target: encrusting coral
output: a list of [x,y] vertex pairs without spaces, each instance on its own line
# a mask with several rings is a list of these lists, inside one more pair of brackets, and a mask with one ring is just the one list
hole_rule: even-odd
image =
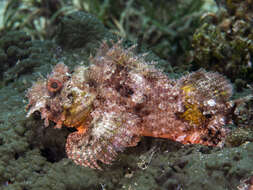
[[239,83],[239,88],[246,87],[246,83],[252,83],[253,79],[253,68],[252,64],[253,48],[253,27],[252,23],[253,17],[253,5],[252,0],[239,1],[237,0],[225,0],[221,1],[215,1],[222,7],[214,14],[206,14],[203,18],[202,22],[203,22],[202,26],[197,29],[193,35],[192,44],[194,50],[192,53],[195,66],[204,68],[208,70],[214,70],[224,74],[237,84]]
[[155,67],[155,63],[146,63],[142,55],[138,56],[133,53],[132,48],[126,49],[122,47],[121,42],[115,43],[110,47],[105,41],[98,50],[96,55],[90,59],[90,67],[78,66],[72,73],[64,63],[57,64],[47,79],[40,79],[27,92],[29,103],[27,107],[28,116],[39,110],[47,128],[50,120],[56,123],[56,128],[60,128],[64,125],[78,129],[68,136],[66,146],[67,155],[77,164],[94,168],[101,169],[97,161],[110,165],[119,152],[123,151],[125,147],[136,146],[142,136],[147,136],[171,139],[185,144],[192,143],[214,146],[222,143],[228,131],[222,126],[232,122],[230,115],[233,104],[230,100],[232,93],[232,86],[223,76],[217,73],[200,70],[189,74],[177,80],[170,79]]

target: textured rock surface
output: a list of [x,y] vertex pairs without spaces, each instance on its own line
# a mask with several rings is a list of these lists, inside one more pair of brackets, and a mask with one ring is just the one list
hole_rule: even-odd
[[252,13],[253,8],[252,1],[247,1],[227,0],[218,2],[224,6],[216,13],[208,14],[204,17],[202,26],[198,28],[193,36],[194,62],[196,65],[210,70],[215,70],[225,74],[227,76],[238,84],[238,80],[252,82],[253,78],[252,55],[253,57],[253,28],[251,24],[253,18]]
[[[189,190],[194,189],[205,190],[213,190],[236,189],[242,180],[253,174],[253,144],[251,136],[252,132],[248,133],[248,138],[244,141],[233,143],[221,149],[196,145],[182,145],[171,141],[160,139],[145,138],[135,147],[127,149],[111,167],[105,166],[105,171],[101,172],[77,166],[71,161],[67,159],[65,154],[64,147],[67,135],[71,132],[66,128],[59,130],[49,127],[45,129],[39,116],[35,113],[32,118],[26,118],[24,109],[25,103],[25,92],[40,75],[46,76],[50,71],[52,66],[61,61],[72,67],[81,63],[87,64],[88,57],[92,50],[84,48],[67,49],[51,42],[32,42],[32,43],[28,48],[32,51],[17,64],[12,65],[9,70],[4,72],[3,76],[7,75],[12,77],[4,77],[2,81],[8,81],[1,85],[0,94],[0,189],[7,190],[30,190],[55,189],[70,190],[103,189],[113,190],[117,189],[154,190],[180,189]],[[26,72],[22,72],[23,67],[19,66],[23,62],[31,62],[25,68]],[[147,58],[154,59],[153,54]],[[247,133],[239,133],[242,134],[247,137]],[[99,38],[95,40],[103,40]],[[236,123],[240,124],[240,120]]]

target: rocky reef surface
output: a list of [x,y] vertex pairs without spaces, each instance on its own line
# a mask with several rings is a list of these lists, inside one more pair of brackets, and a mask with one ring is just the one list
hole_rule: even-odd
[[[77,12],[62,18],[59,28],[56,42],[48,41],[33,41],[25,33],[16,31],[3,34],[0,39],[0,75],[1,79],[0,92],[0,189],[7,190],[38,190],[42,189],[63,190],[106,190],[124,189],[129,190],[176,190],[180,189],[189,190],[193,189],[200,190],[212,190],[237,189],[243,185],[244,181],[253,175],[253,152],[252,99],[245,100],[236,107],[234,119],[235,125],[231,126],[232,132],[227,138],[224,147],[212,147],[197,145],[184,145],[164,139],[157,139],[146,137],[142,139],[138,146],[129,148],[119,156],[112,166],[105,166],[103,172],[75,165],[66,155],[65,150],[66,136],[72,132],[68,127],[60,130],[51,127],[43,128],[44,123],[36,112],[31,118],[25,117],[25,106],[27,102],[25,95],[26,91],[39,76],[46,76],[58,62],[63,62],[71,68],[81,64],[87,66],[89,56],[95,52],[101,41],[106,40],[119,40],[116,36],[108,32],[104,26],[94,17],[86,13]],[[157,61],[159,65],[167,71],[172,70],[170,65],[150,52],[146,57],[147,60]],[[242,89],[240,93],[235,93],[236,98],[245,96],[253,92]],[[133,44],[128,41],[123,41],[124,46],[128,47]],[[244,184],[245,190],[250,185]],[[175,74],[167,72],[172,76]]]

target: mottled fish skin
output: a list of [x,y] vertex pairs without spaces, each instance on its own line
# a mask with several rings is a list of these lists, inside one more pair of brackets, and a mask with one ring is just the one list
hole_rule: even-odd
[[117,152],[123,152],[124,148],[132,145],[136,145],[136,140],[133,136],[134,132],[129,132],[135,126],[129,125],[129,122],[117,119],[125,117],[121,115],[115,115],[115,113],[106,113],[103,115],[101,115],[101,118],[97,118],[90,128],[91,132],[84,133],[74,132],[68,136],[66,146],[66,150],[68,157],[72,159],[76,163],[80,165],[87,166],[93,168],[101,169],[97,162],[98,160],[106,164],[111,164],[112,161],[114,161],[117,155]]
[[149,63],[145,61],[143,56],[135,55],[132,48],[128,49],[123,48],[121,42],[115,43],[110,47],[105,41],[98,50],[96,55],[90,59],[90,67],[79,66],[71,73],[66,65],[62,63],[57,64],[50,75],[45,79],[40,79],[26,92],[29,103],[27,107],[28,117],[36,111],[40,112],[47,128],[50,120],[56,123],[55,127],[60,129],[63,125],[77,129],[67,137],[66,150],[67,156],[79,165],[97,169],[102,169],[99,162],[110,165],[117,157],[118,152],[122,152],[127,147],[136,146],[143,136],[148,136],[160,138],[166,138],[186,144],[201,144],[211,146],[216,146],[222,144],[228,131],[223,126],[232,122],[230,115],[233,105],[230,99],[232,95],[232,84],[223,76],[215,72],[207,72],[202,69],[184,76],[176,80],[170,79],[163,73],[155,67],[155,63]]

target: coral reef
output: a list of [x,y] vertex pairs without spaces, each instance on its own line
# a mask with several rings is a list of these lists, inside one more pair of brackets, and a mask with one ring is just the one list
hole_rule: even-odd
[[232,94],[232,86],[223,76],[217,73],[201,70],[187,75],[177,80],[170,79],[154,67],[154,63],[146,63],[142,56],[135,55],[131,49],[123,49],[120,41],[110,47],[104,42],[98,50],[96,56],[90,59],[90,67],[78,66],[71,75],[68,67],[61,63],[57,64],[47,79],[41,79],[29,89],[27,95],[29,102],[27,108],[29,116],[36,111],[40,112],[46,127],[49,126],[49,120],[56,122],[56,128],[61,128],[63,124],[69,127],[73,127],[78,130],[68,136],[66,146],[67,155],[78,164],[101,169],[96,160],[109,164],[115,159],[118,151],[123,151],[126,147],[135,146],[142,136],[149,136],[167,138],[186,144],[191,143],[198,143],[212,146],[221,143],[226,135],[226,129],[221,127],[231,122],[230,116],[232,104],[229,100]]
[[32,41],[30,37],[23,31],[12,31],[7,33],[0,38],[0,54],[0,76],[1,80],[0,85],[3,86],[15,80],[23,75],[27,73],[32,73],[34,70],[36,74],[36,67],[40,67],[40,64],[49,65],[57,60],[54,52],[56,51],[57,45],[51,42],[47,41],[42,42],[40,41]]
[[17,31],[12,31],[0,38],[0,77],[3,78],[3,72],[4,72],[11,67],[15,65],[18,60],[21,61],[21,60],[26,58],[30,55],[28,50],[31,45],[31,38],[23,32]]
[[[47,40],[43,41],[33,40],[23,31],[18,31],[4,32],[2,37],[0,39],[0,76],[1,80],[0,85],[5,85],[28,73],[36,73],[38,76],[41,71],[36,70],[40,65],[44,65],[43,71],[49,72],[50,66],[62,60],[66,55],[69,66],[75,65],[81,62],[86,63],[88,62],[88,57],[94,50],[99,45],[99,41],[103,40],[104,38],[108,39],[112,39],[113,35],[107,31],[103,25],[93,16],[82,12],[76,12],[66,17],[63,18],[58,28],[57,44]],[[64,49],[77,48],[83,48],[81,49],[75,49],[75,53],[64,52]],[[64,43],[64,38],[66,42],[66,38],[72,41],[77,41],[80,43]],[[88,38],[82,38],[84,29],[87,33]],[[80,28],[75,33],[69,29]],[[92,23],[92,25],[88,25],[85,23]],[[84,26],[80,24],[84,22]]]
[[203,25],[197,29],[193,37],[193,56],[195,65],[211,70],[219,71],[227,76],[233,81],[244,81],[244,85],[253,81],[253,68],[252,64],[253,48],[253,29],[251,24],[252,20],[252,1],[238,1],[228,0],[226,1],[222,1],[223,3],[219,11],[215,14],[207,14],[203,19]]
[[[175,59],[183,59],[181,55],[190,48],[191,37],[199,23],[203,11],[202,9],[205,1],[201,0],[197,1],[191,0],[186,1],[180,0],[174,0],[169,2],[165,0],[156,1],[142,0],[129,1],[121,0],[116,1],[110,0],[103,1],[99,0],[87,1],[80,0],[54,1],[10,0],[7,4],[6,8],[3,14],[3,18],[4,30],[11,30],[22,29],[35,39],[50,39],[58,36],[57,31],[57,24],[64,22],[71,23],[73,27],[66,30],[73,31],[73,36],[70,35],[66,40],[75,39],[76,33],[82,30],[96,28],[97,33],[93,33],[95,36],[100,35],[101,29],[97,23],[98,19],[113,33],[132,41],[141,43],[146,45],[159,56],[165,59],[172,61],[176,63]],[[73,19],[71,13],[78,11],[82,11],[82,13],[87,15],[94,14],[97,18],[91,17],[88,19]],[[88,37],[92,37],[88,31],[86,35],[82,35],[81,41],[77,40],[71,42],[68,46],[79,44]]]
[[[52,40],[48,41],[38,41],[34,40],[22,41],[28,36],[19,30],[10,42],[9,33],[1,33],[1,41],[5,40],[10,44],[22,51],[28,47],[28,57],[21,58],[19,64],[14,63],[11,67],[5,67],[2,81],[9,81],[0,86],[0,190],[42,190],[46,189],[53,190],[80,190],[101,189],[114,190],[118,189],[151,190],[174,190],[178,189],[191,190],[222,190],[227,189],[250,188],[250,179],[253,174],[252,164],[253,160],[253,144],[251,128],[252,128],[252,100],[249,100],[235,108],[236,113],[232,113],[234,123],[231,127],[231,133],[226,137],[224,147],[215,146],[189,145],[184,145],[167,139],[143,137],[136,147],[126,148],[123,153],[118,152],[117,162],[110,166],[98,163],[105,170],[101,171],[78,166],[67,157],[65,150],[66,139],[68,135],[73,133],[76,129],[63,126],[61,130],[53,128],[54,123],[49,121],[49,127],[45,127],[37,111],[29,118],[25,118],[26,114],[24,108],[27,103],[25,99],[26,90],[31,87],[38,77],[45,78],[55,64],[64,61],[71,73],[77,65],[88,65],[90,55],[96,51],[86,47],[91,39],[95,44],[99,44],[103,37],[93,40],[91,35],[88,41],[83,41],[83,46],[73,49]],[[173,72],[169,63],[150,53],[144,58],[146,62],[155,61],[168,73],[171,79],[179,76]],[[79,19],[85,21],[87,14],[73,13],[80,16],[63,17],[69,22],[61,21],[61,27],[68,28],[68,33],[76,32],[75,28],[68,27],[77,23]],[[250,91],[245,92],[245,84],[239,93],[235,87],[232,99],[241,98],[253,93]],[[86,34],[86,30],[81,29],[77,34],[81,38]],[[123,41],[124,48],[134,43]],[[60,35],[64,38],[71,38],[71,35]],[[178,64],[182,69],[186,64]],[[4,56],[1,63],[6,64]],[[14,40],[16,36],[21,40]],[[97,26],[92,29],[101,28]]]

